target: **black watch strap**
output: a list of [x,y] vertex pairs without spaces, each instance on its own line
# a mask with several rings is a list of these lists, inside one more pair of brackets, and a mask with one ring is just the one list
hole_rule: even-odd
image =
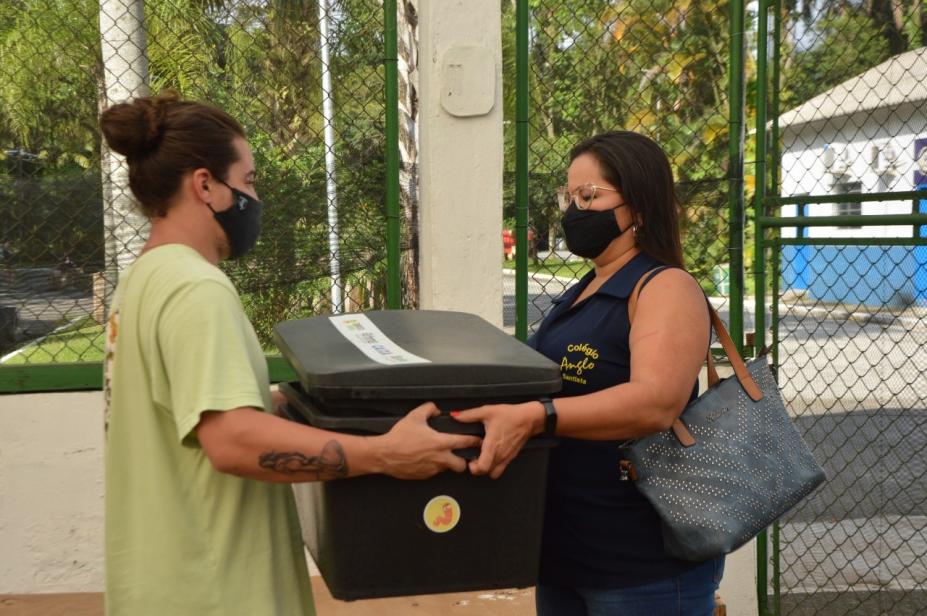
[[541,435],[551,437],[555,435],[557,424],[557,412],[553,402],[549,397],[541,397],[539,400],[542,404],[545,410],[545,419],[543,434]]

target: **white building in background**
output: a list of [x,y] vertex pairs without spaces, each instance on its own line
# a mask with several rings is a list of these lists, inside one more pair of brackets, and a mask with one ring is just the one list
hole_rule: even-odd
[[[779,123],[782,141],[782,196],[808,195],[835,195],[834,203],[784,205],[781,216],[812,216],[903,214],[927,211],[927,200],[896,200],[876,202],[840,201],[839,194],[856,193],[901,192],[927,188],[927,46],[895,56],[867,71],[828,90],[780,116]],[[812,299],[875,305],[927,304],[927,247],[821,246],[785,246],[782,255],[783,288],[806,290]],[[782,237],[833,238],[880,238],[925,236],[926,228],[915,229],[910,226],[870,226],[862,227],[815,227],[783,229]]]

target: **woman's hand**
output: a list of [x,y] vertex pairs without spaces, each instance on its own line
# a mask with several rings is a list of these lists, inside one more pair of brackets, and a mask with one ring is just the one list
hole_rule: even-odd
[[488,405],[465,411],[455,411],[450,414],[457,420],[464,423],[482,422],[485,427],[485,433],[479,458],[469,462],[470,472],[474,475],[483,475],[488,474],[494,479],[499,478],[512,460],[516,457],[528,439],[543,430],[545,411],[541,402],[529,402],[515,405],[504,404]]

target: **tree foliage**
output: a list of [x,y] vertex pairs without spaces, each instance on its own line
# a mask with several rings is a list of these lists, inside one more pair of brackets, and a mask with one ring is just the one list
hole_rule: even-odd
[[820,0],[813,2],[793,0],[784,4],[781,17],[783,25],[783,79],[782,99],[784,110],[799,105],[826,90],[871,68],[895,55],[927,45],[927,3],[923,0],[864,0],[860,2],[848,2],[844,0]]
[[[703,276],[712,265],[723,260],[726,247],[728,23],[726,3],[716,0],[697,2],[673,0],[588,0],[563,3],[537,0],[533,1],[530,43],[531,128],[530,135],[531,176],[530,205],[534,225],[549,243],[557,229],[559,214],[554,197],[555,187],[564,181],[570,147],[596,133],[617,128],[645,133],[663,146],[672,162],[685,210],[686,256],[692,270]],[[515,84],[514,10],[511,2],[504,2],[505,84]],[[508,187],[513,183],[515,107],[512,88],[506,95]],[[507,215],[514,216],[513,190],[508,190]]]
[[[729,4],[724,0],[530,0],[530,208],[536,241],[546,246],[558,231],[554,187],[563,182],[570,148],[582,139],[607,129],[630,129],[650,135],[665,148],[673,164],[684,209],[685,252],[691,270],[706,279],[712,266],[727,259]],[[316,0],[145,0],[152,91],[166,87],[225,108],[245,124],[257,158],[260,196],[267,202],[265,232],[252,257],[228,267],[266,341],[273,321],[295,316],[326,309],[330,255],[328,251],[318,6]],[[0,192],[8,213],[0,241],[11,243],[24,264],[54,265],[67,256],[89,270],[102,268],[103,252],[98,117],[102,88],[98,3],[92,0],[7,0],[0,4]],[[383,29],[382,4],[376,0],[337,0],[330,16],[339,199],[339,256],[346,277],[366,302],[376,302],[381,292],[385,252],[384,185]],[[787,0],[783,4],[783,111],[899,52],[927,44],[927,11],[924,0]],[[502,0],[505,143],[505,217],[514,218],[515,16],[513,0]],[[747,51],[748,85],[755,91],[755,57]]]
[[[330,255],[324,155],[318,2],[311,0],[146,0],[145,7],[151,91],[174,88],[184,96],[216,104],[240,120],[247,130],[258,168],[258,191],[266,205],[263,236],[249,258],[227,265],[265,342],[270,341],[271,325],[285,316],[298,316],[327,309]],[[98,3],[91,0],[17,0],[0,4],[0,157],[0,196],[11,204],[12,224],[4,225],[2,241],[10,244],[21,266],[54,266],[68,256],[88,272],[103,268],[103,244],[98,116],[102,86]],[[385,256],[382,24],[382,6],[375,0],[342,0],[330,14],[331,70],[333,74],[339,209],[339,260],[344,279],[370,305],[380,302]]]

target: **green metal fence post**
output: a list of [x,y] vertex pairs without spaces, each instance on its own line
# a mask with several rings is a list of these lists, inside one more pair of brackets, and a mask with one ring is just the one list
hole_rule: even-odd
[[[757,352],[763,348],[765,339],[765,281],[764,234],[763,223],[767,182],[766,155],[767,64],[768,0],[758,0],[757,54],[756,148],[754,220],[755,238],[754,270],[755,282],[754,351]],[[768,547],[767,532],[762,532],[757,539],[757,581],[759,616],[768,616],[768,557],[767,553]]]
[[[903,226],[927,224],[927,214],[885,214],[883,215],[856,215],[834,216],[786,217],[761,217],[760,222],[764,228],[799,227],[819,227],[852,226],[864,227],[877,226]],[[896,238],[892,238],[892,242],[886,241],[882,243],[887,244],[896,244]],[[852,242],[843,242],[847,244]]]
[[[771,205],[804,204],[834,203],[836,201],[852,203],[887,201],[897,201],[909,199],[927,199],[927,190],[912,190],[911,191],[881,192],[849,193],[840,194],[839,198],[832,194],[822,195],[802,195],[783,197],[767,197],[766,202]],[[880,221],[856,223],[860,226],[868,226],[886,224],[904,224],[902,223],[889,223],[881,222],[882,217],[892,215],[865,215],[865,220]],[[902,217],[907,215],[893,215]],[[814,220],[820,218],[815,215]],[[781,226],[795,226],[793,224]],[[833,226],[829,222],[827,226]],[[843,219],[851,216],[844,216]]]
[[384,63],[385,73],[385,137],[386,159],[386,207],[387,229],[387,306],[391,309],[401,308],[400,241],[399,155],[398,80],[398,41],[396,0],[383,0],[385,51]]
[[516,174],[515,191],[516,213],[516,273],[515,298],[516,310],[515,333],[517,338],[523,341],[527,339],[528,250],[528,187],[529,73],[529,41],[528,37],[529,25],[529,7],[528,0],[516,0],[516,155],[515,168]]
[[729,91],[729,162],[728,166],[729,248],[729,331],[739,352],[743,354],[744,264],[743,259],[744,235],[744,155],[745,129],[744,112],[745,93],[744,34],[745,10],[743,0],[732,0],[730,7]]
[[771,114],[771,135],[769,147],[770,152],[769,161],[770,178],[772,191],[775,196],[780,196],[780,181],[781,159],[779,126],[781,75],[780,65],[781,59],[781,20],[782,0],[773,0],[773,19],[771,83],[772,87],[772,94],[770,102]]
[[755,218],[755,247],[754,262],[756,282],[755,289],[755,349],[762,349],[765,342],[765,277],[764,236],[763,220],[765,216],[766,192],[768,178],[766,162],[767,146],[767,72],[768,0],[758,0],[757,65],[756,139],[755,194],[754,208]]
[[[912,201],[912,207],[911,211],[912,215],[916,215],[920,213],[920,199],[914,198]],[[920,236],[921,227],[917,225],[912,225],[912,237],[916,238]]]
[[[773,0],[773,43],[772,66],[772,98],[771,102],[772,124],[770,166],[771,188],[774,195],[780,196],[781,184],[780,180],[781,160],[779,125],[780,104],[781,20],[782,0]],[[774,351],[773,363],[778,377],[778,339],[779,313],[778,309],[781,250],[780,245],[775,243],[771,252],[772,276],[772,313],[771,334]],[[780,551],[780,527],[777,520],[772,527],[772,571],[773,611],[776,616],[781,616]],[[780,230],[776,230],[775,234],[780,236]]]

